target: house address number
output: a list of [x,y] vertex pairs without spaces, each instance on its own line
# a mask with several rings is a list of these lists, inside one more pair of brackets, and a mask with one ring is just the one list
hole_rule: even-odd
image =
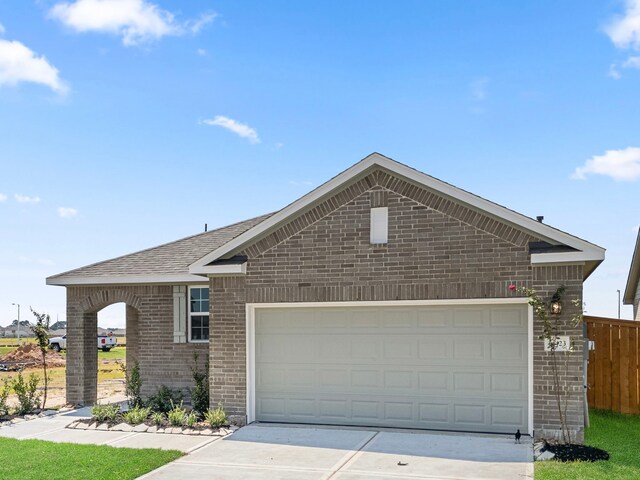
[[[570,336],[557,336],[556,339],[556,352],[566,352],[571,351],[571,340]],[[551,351],[549,339],[545,339],[545,351]]]

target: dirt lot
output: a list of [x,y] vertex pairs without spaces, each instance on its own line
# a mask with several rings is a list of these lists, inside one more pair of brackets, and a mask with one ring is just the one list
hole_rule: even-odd
[[[126,347],[116,347],[109,352],[98,351],[98,398],[103,399],[116,397],[121,398],[124,394],[124,375],[120,369],[120,364],[125,362],[126,352]],[[65,405],[65,351],[58,355],[51,352],[57,366],[49,369],[49,389],[47,407]],[[20,355],[16,355],[16,347],[2,346],[0,352],[0,357],[15,360],[20,360],[25,357],[31,357],[34,353],[31,348],[22,346],[21,349],[29,352]],[[23,375],[34,373],[40,378],[40,387],[42,387],[42,366],[28,367],[23,371]],[[8,372],[0,371],[0,382],[15,377],[18,372]],[[13,404],[16,400],[14,395],[10,395],[9,403]],[[31,343],[28,338],[25,343]]]

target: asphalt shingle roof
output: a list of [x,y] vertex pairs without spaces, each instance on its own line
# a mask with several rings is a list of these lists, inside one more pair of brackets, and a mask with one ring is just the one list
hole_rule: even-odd
[[50,277],[51,280],[60,277],[77,277],[124,276],[140,274],[151,275],[172,275],[189,273],[189,265],[249,229],[263,221],[273,214],[268,214],[217,229],[195,235],[165,244],[61,273]]

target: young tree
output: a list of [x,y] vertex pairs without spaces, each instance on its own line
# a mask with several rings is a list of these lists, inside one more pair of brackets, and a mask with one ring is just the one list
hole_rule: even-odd
[[[558,349],[561,345],[559,334],[561,325],[559,315],[552,312],[553,304],[560,304],[566,288],[562,285],[556,290],[549,303],[545,302],[534,289],[509,285],[509,291],[524,294],[529,298],[528,304],[533,308],[534,315],[542,322],[542,334],[540,338],[545,341],[545,349],[548,350],[552,377],[554,395],[558,412],[562,438],[564,444],[571,443],[571,434],[567,421],[568,397],[561,384],[561,373],[567,378],[568,368],[568,357],[565,355],[564,370],[562,372],[559,360]],[[573,299],[572,304],[579,310],[571,319],[571,326],[578,326],[582,321],[582,304],[580,299]],[[573,351],[573,343],[569,346],[569,351]]]
[[47,314],[41,314],[30,308],[32,313],[36,318],[36,322],[32,329],[35,335],[37,344],[41,353],[44,378],[44,391],[42,405],[41,409],[44,409],[47,400],[48,384],[47,361],[46,353],[47,353],[49,342],[49,334],[50,316]]

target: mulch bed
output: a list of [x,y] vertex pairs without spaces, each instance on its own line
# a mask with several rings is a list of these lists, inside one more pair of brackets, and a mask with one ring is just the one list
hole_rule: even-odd
[[555,455],[554,459],[563,462],[581,461],[592,462],[603,460],[609,460],[609,454],[605,451],[595,447],[585,445],[573,444],[546,444],[546,450],[553,452]]

